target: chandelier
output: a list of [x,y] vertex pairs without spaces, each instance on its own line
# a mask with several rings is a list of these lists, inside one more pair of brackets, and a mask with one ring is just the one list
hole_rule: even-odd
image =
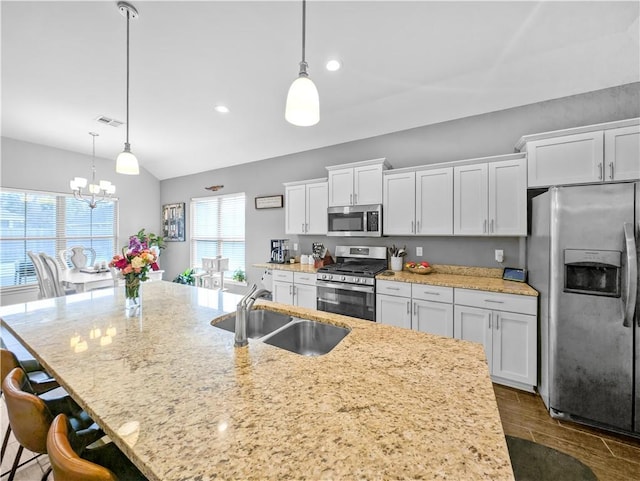
[[93,132],[88,132],[92,137],[93,142],[92,161],[92,173],[91,182],[88,186],[88,192],[83,192],[83,189],[87,188],[87,179],[82,177],[76,177],[70,181],[70,187],[74,194],[74,198],[87,203],[91,209],[95,208],[99,202],[103,202],[112,197],[115,192],[116,188],[110,181],[101,180],[96,185],[95,150],[95,137],[100,134]]

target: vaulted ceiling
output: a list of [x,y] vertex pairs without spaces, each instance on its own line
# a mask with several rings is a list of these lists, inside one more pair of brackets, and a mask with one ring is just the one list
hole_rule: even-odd
[[[159,180],[311,149],[482,113],[640,81],[639,1],[508,2],[458,1],[307,1],[307,58],[310,74],[320,93],[321,121],[313,127],[296,127],[284,121],[284,106],[288,88],[297,75],[301,52],[301,1],[133,1],[141,16],[131,22],[131,74],[130,145],[142,165]],[[125,121],[125,55],[126,21],[113,1],[61,2],[2,1],[2,136],[80,152],[91,153],[90,130],[100,133],[96,145],[97,156],[114,159],[124,144],[125,127],[113,127],[96,122],[98,115]],[[329,58],[339,58],[344,66],[335,73],[323,67]],[[213,109],[217,104],[227,105],[231,112],[222,115]]]

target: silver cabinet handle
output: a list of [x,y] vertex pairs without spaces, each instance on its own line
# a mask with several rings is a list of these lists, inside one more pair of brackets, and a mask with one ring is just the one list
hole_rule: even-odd
[[438,292],[426,291],[422,291],[423,294],[432,295],[440,296],[439,295],[441,294]]
[[303,231],[308,232],[308,223],[305,223],[305,230]]
[[302,231],[304,234],[305,230],[305,223],[302,223]]
[[414,221],[411,221],[411,233],[414,233]]
[[603,171],[604,171],[603,167],[603,163],[599,163],[598,165],[599,175],[599,180],[603,180],[603,175],[604,177]]
[[631,223],[624,223],[623,225],[627,263],[625,298],[623,306],[623,327],[632,327],[633,323],[633,317],[635,308],[637,292],[638,272],[636,248],[634,233],[634,225]]
[[500,315],[498,314],[496,314],[496,330],[499,330],[500,327],[499,326]]
[[413,310],[413,314],[416,315],[417,315],[417,303],[414,303]]
[[407,314],[411,314],[410,306],[411,302],[409,301],[407,301]]
[[419,233],[420,231],[420,223],[418,220],[416,223],[416,233]]
[[489,314],[489,318],[488,327],[490,329],[492,329],[492,314]]
[[487,233],[487,221],[486,218],[483,222],[483,233]]
[[610,169],[610,173],[609,178],[612,179],[614,178],[614,164],[615,163],[611,162],[609,164]]
[[488,299],[483,300],[488,303],[503,304],[504,302],[505,301],[494,300]]
[[401,289],[394,287],[387,287],[386,290],[400,291],[399,290]]
[[494,219],[491,219],[490,224],[490,232],[493,233],[494,233]]
[[357,205],[358,204],[357,195],[359,194],[355,193],[354,196],[354,205]]
[[350,205],[353,205],[353,194],[350,194]]

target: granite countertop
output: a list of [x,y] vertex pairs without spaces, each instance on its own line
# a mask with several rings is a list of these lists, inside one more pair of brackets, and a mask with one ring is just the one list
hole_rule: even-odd
[[[304,357],[253,339],[246,348],[233,348],[234,334],[211,326],[211,321],[234,311],[239,296],[161,281],[145,284],[142,289],[143,315],[128,320],[124,315],[123,289],[110,289],[1,308],[2,321],[60,381],[150,480],[172,481],[225,479],[296,480],[410,479],[513,480],[513,474],[484,352],[481,345],[317,311],[264,301],[256,301],[256,308],[275,310],[348,327],[352,331],[330,353],[319,357]],[[92,328],[111,333],[109,342],[89,338]],[[78,349],[78,336],[87,342],[86,349]]]
[[[531,296],[538,296],[538,292],[528,284],[514,281],[506,281],[502,279],[502,269],[445,265],[433,265],[433,271],[427,275],[416,274],[406,271],[386,271],[376,276],[376,280],[381,280],[414,283],[448,287],[452,287]],[[314,273],[318,270],[312,266],[298,264],[275,264],[265,263],[263,264],[253,264],[253,267],[298,272]]]

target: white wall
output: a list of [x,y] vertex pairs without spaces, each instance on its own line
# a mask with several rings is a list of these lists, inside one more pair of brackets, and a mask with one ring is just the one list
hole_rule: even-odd
[[[88,178],[91,174],[91,156],[18,140],[2,137],[1,148],[0,187],[69,193],[69,180],[76,176]],[[141,167],[139,176],[115,174],[115,159],[96,158],[96,175],[98,179],[108,180],[116,185],[119,210],[118,245],[123,246],[128,243],[128,237],[144,227],[149,232],[161,233],[160,183],[158,179]],[[3,305],[12,303],[12,298],[5,293],[1,296]],[[37,289],[34,293],[28,293],[28,297],[37,298]],[[14,298],[15,302],[24,302],[24,298]]]
[[[416,246],[423,246],[424,258],[433,263],[495,267],[524,267],[526,256],[524,241],[515,238],[407,237],[385,237],[381,239],[355,239],[302,236],[288,236],[284,234],[284,209],[256,210],[253,203],[256,196],[284,194],[283,182],[327,177],[325,166],[384,157],[396,168],[512,153],[516,142],[523,135],[623,119],[640,116],[640,83],[627,85],[422,127],[314,150],[162,181],[161,203],[185,202],[187,206],[187,239],[190,233],[188,206],[190,198],[213,195],[203,187],[213,185],[225,185],[219,193],[245,192],[247,196],[246,217],[246,263],[249,282],[259,282],[261,270],[250,266],[269,260],[269,239],[288,238],[299,243],[303,253],[310,252],[312,241],[322,241],[333,250],[335,244],[407,245],[414,254]],[[189,242],[171,243],[165,251],[164,267],[169,279],[189,266]],[[504,249],[505,263],[500,265],[494,261],[494,249]]]

